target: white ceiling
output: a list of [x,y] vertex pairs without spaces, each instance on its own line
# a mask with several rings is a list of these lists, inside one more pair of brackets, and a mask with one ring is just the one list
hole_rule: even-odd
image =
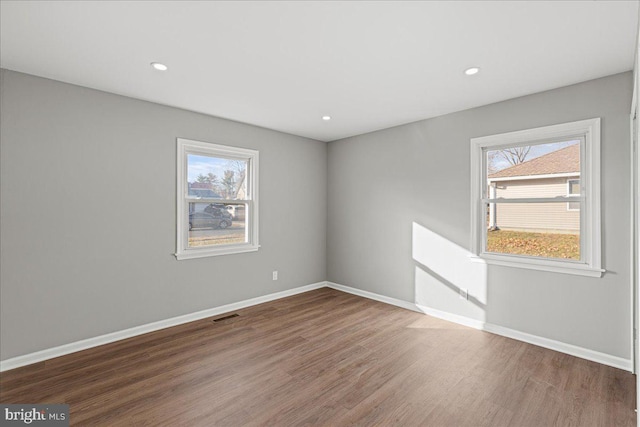
[[[422,2],[170,2],[166,1],[114,2],[2,1],[0,5],[0,67],[270,128],[325,141],[350,136],[626,71],[633,67],[638,11],[638,1]],[[161,73],[148,66],[153,60],[168,64],[169,71]],[[481,66],[481,72],[469,78],[462,72],[469,66]],[[330,122],[321,121],[321,115],[333,116]]]

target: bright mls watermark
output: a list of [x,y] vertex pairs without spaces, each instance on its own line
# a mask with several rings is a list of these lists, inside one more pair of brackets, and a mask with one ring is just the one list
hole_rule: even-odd
[[69,405],[63,404],[0,404],[0,426],[12,426],[27,425],[49,427],[56,427],[69,426]]

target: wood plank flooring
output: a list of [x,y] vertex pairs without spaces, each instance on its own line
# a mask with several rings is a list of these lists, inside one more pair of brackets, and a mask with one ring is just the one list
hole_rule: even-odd
[[83,351],[0,374],[0,403],[69,403],[72,425],[91,426],[342,426],[346,425],[457,426],[636,426],[634,376],[627,372],[463,326],[330,289],[325,288],[237,311],[240,316],[216,322],[206,319]]

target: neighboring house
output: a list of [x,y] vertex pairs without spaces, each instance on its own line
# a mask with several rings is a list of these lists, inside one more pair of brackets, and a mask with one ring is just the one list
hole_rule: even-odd
[[[188,183],[188,195],[194,197],[216,199],[223,199],[222,195],[216,192],[213,184],[204,182],[195,182],[191,183]],[[245,220],[245,204],[239,204],[237,205],[227,205],[226,209],[232,216],[236,220]],[[245,175],[244,172],[241,176],[241,180],[235,194],[235,199],[244,199],[246,195]],[[189,213],[200,212],[204,212],[210,202],[197,203],[189,203]]]
[[[575,144],[488,175],[490,198],[530,198],[580,195],[580,144]],[[554,231],[570,233],[580,232],[580,217],[579,204],[575,202],[560,203],[506,203],[490,205],[489,227],[497,227],[501,229],[543,231]]]
[[[191,183],[188,183],[188,196],[193,197],[206,198],[221,199],[220,195],[214,191],[212,184],[204,182],[195,182]],[[210,203],[189,203],[189,212],[202,212],[206,207]]]
[[204,182],[194,182],[192,183],[188,183],[188,195],[193,197],[210,198],[215,198],[220,199],[222,196],[215,192],[213,184]]

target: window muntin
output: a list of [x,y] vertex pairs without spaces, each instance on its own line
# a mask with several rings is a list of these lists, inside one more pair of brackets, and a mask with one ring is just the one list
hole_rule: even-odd
[[257,181],[258,151],[188,140],[179,138],[178,143],[177,246],[176,258],[181,259],[246,252],[258,249],[257,218]]
[[[487,263],[599,277],[603,271],[600,267],[600,201],[599,164],[600,122],[598,118],[583,121],[471,139],[472,197],[472,246],[476,259]],[[524,152],[537,153],[528,163],[520,161],[521,166],[502,172],[505,168],[497,168],[490,162],[499,151],[516,149],[515,154]],[[573,149],[573,167],[565,168],[551,167],[553,162],[540,160],[547,154]],[[511,223],[500,229],[500,214],[510,216]],[[567,204],[579,209],[567,212]],[[576,180],[568,189],[567,180]],[[506,239],[496,241],[501,232]],[[554,240],[549,241],[549,234],[554,234]],[[525,235],[512,235],[523,231]],[[548,215],[539,215],[546,211]]]

